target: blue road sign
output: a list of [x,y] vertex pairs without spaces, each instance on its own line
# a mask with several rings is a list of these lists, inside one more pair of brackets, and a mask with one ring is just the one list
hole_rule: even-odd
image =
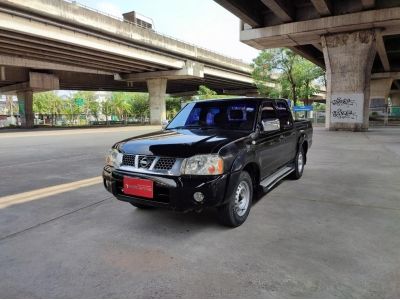
[[308,105],[306,106],[294,106],[293,109],[295,112],[306,111],[311,111],[313,110],[313,106],[312,105]]

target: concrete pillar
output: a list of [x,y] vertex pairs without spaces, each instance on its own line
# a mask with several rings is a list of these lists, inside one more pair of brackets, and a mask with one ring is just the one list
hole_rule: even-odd
[[31,90],[27,90],[25,91],[21,91],[17,92],[18,103],[19,107],[19,112],[21,120],[21,128],[32,128],[34,127],[34,123],[33,102],[33,91]]
[[147,85],[149,94],[150,110],[150,124],[155,125],[161,125],[162,121],[166,120],[166,103],[165,99],[166,97],[166,93],[167,79],[163,78],[159,78],[155,79],[147,79]]
[[323,48],[324,58],[326,67],[327,85],[327,98],[326,127],[330,130],[343,130],[362,131],[368,129],[369,121],[369,105],[370,79],[372,66],[376,51],[375,38],[375,34],[373,30],[367,30],[348,33],[341,33],[322,36],[321,40]]
[[395,107],[400,107],[400,93],[396,93],[391,95],[391,99],[392,107],[394,106]]
[[372,79],[370,83],[370,108],[378,107],[376,108],[382,109],[382,111],[385,115],[384,120],[384,125],[388,125],[388,99],[391,88],[391,87],[393,80],[392,78],[384,78],[380,79]]

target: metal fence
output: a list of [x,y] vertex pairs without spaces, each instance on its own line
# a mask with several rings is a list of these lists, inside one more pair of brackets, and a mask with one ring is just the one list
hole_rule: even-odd
[[[371,126],[400,126],[400,106],[382,106],[378,107],[370,107],[369,122]],[[298,112],[294,113],[296,119],[306,119],[311,120],[314,126],[323,126],[325,123],[326,114],[325,110],[315,110],[310,112],[304,113],[306,112]]]
[[370,108],[370,113],[369,117],[370,121],[370,125],[383,126],[399,126],[400,124],[400,106],[379,106],[381,107],[376,107]]
[[[102,116],[97,118],[93,116],[79,115],[36,115],[34,120],[34,124],[39,127],[63,127],[86,126],[101,126],[124,125],[144,125],[149,124],[149,120],[148,116],[143,116],[139,117],[135,116],[129,116],[122,118],[115,116],[107,116],[109,117]],[[21,125],[21,119],[19,115],[0,115],[0,128],[13,127],[17,127]]]

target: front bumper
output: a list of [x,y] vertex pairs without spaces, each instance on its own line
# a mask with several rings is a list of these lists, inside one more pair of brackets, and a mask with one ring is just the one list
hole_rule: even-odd
[[[179,211],[186,211],[200,209],[204,207],[214,207],[220,205],[224,202],[226,192],[228,187],[229,175],[225,174],[216,176],[177,176],[159,175],[136,173],[119,170],[115,170],[107,166],[103,170],[103,179],[105,188],[115,196],[119,200],[132,203],[166,208]],[[127,195],[122,192],[124,176],[153,180],[154,184],[154,198],[150,199]],[[204,195],[204,200],[201,202],[196,202],[193,197],[194,192],[202,192]]]

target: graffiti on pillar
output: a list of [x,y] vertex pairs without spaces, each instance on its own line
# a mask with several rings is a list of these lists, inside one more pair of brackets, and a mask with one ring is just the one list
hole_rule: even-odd
[[331,123],[362,123],[363,119],[363,109],[364,95],[360,93],[358,94],[346,94],[343,93],[339,94],[332,94],[330,106],[330,111]]

